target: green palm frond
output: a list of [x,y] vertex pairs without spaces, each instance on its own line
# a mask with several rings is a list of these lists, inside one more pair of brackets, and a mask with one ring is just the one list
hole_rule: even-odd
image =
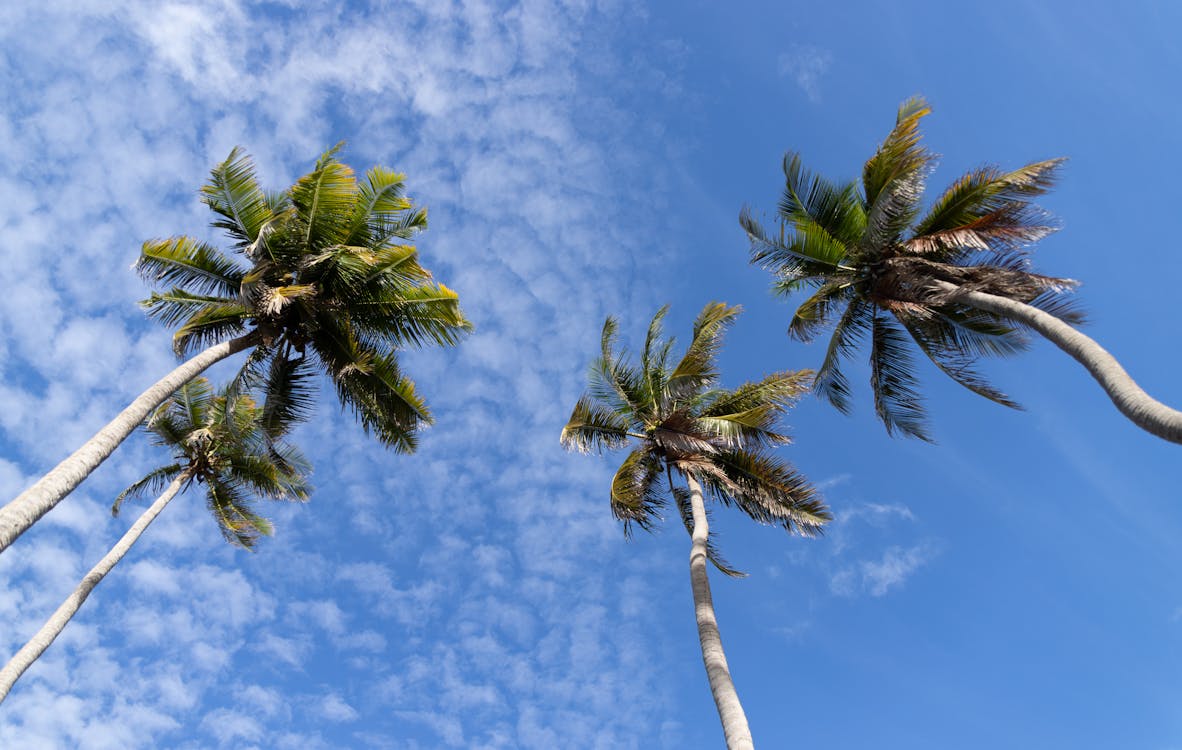
[[300,239],[302,246],[314,252],[322,250],[330,246],[344,243],[350,233],[357,197],[357,184],[353,170],[338,160],[337,154],[344,147],[341,143],[324,153],[319,159],[313,171],[297,181],[291,190],[291,198],[303,235]]
[[113,516],[118,516],[124,501],[138,499],[148,495],[160,495],[165,488],[183,472],[184,468],[180,463],[174,463],[154,470],[122,491],[113,502],[111,512]]
[[788,282],[806,278],[823,278],[835,272],[842,271],[847,248],[838,245],[830,234],[823,232],[805,232],[804,237],[789,236],[771,237],[755,219],[748,208],[744,208],[740,214],[740,223],[746,232],[751,243],[751,262],[766,269],[773,270],[782,279]]
[[444,285],[425,284],[402,290],[383,290],[359,300],[352,305],[351,321],[366,335],[379,336],[391,345],[400,348],[420,348],[428,345],[447,346],[455,345],[473,328],[460,309],[458,294]]
[[918,96],[901,105],[894,127],[864,166],[859,188],[826,180],[806,170],[799,156],[790,152],[784,162],[785,186],[779,207],[783,226],[779,237],[770,237],[745,208],[739,220],[751,242],[751,261],[774,273],[773,293],[784,296],[809,288],[812,294],[798,306],[788,329],[791,337],[809,342],[832,325],[829,344],[815,380],[815,392],[844,413],[850,410],[851,389],[841,367],[859,346],[869,343],[873,394],[877,413],[889,432],[927,439],[926,418],[903,329],[936,366],[961,385],[1002,405],[1017,406],[976,372],[979,358],[1012,355],[1027,346],[1023,321],[975,309],[965,302],[965,292],[978,292],[1029,304],[1073,323],[1083,319],[1065,295],[1075,287],[1072,281],[1031,272],[1029,246],[1057,229],[1050,216],[1031,201],[1052,189],[1063,159],[1043,160],[1008,171],[990,165],[973,170],[956,181],[921,212],[923,186],[937,159],[922,143],[920,122],[931,110]]
[[178,355],[185,355],[207,346],[241,335],[246,331],[246,324],[249,310],[243,306],[235,303],[209,304],[197,308],[178,329],[173,335],[173,347]]
[[341,401],[352,410],[366,433],[374,435],[383,444],[400,453],[413,453],[417,446],[417,433],[420,428],[430,425],[433,421],[425,402],[417,393],[413,382],[401,374],[396,357],[371,354],[363,358],[364,369],[347,367],[332,374]]
[[357,199],[345,244],[356,244],[365,243],[383,244],[393,238],[408,239],[416,232],[426,228],[426,211],[414,210],[411,201],[405,197],[405,175],[380,167],[374,167],[367,172],[365,180],[359,184]]
[[682,398],[691,393],[699,392],[713,384],[718,378],[716,362],[724,333],[734,322],[741,310],[739,306],[728,306],[723,303],[710,303],[704,307],[695,320],[692,339],[685,353],[667,379],[667,389],[677,398]]
[[192,293],[215,295],[225,298],[233,298],[238,294],[243,275],[243,271],[234,260],[226,256],[214,246],[190,237],[181,236],[160,240],[150,240],[143,243],[140,256],[135,265],[135,270],[146,281],[152,284],[173,285]]
[[257,242],[269,221],[274,217],[278,204],[272,202],[258,184],[253,163],[250,157],[235,146],[226,159],[211,171],[210,179],[201,189],[203,202],[221,218],[211,223],[214,227],[224,229],[236,242],[235,247],[242,250]]
[[[790,151],[784,158],[785,189],[778,207],[780,218],[797,230],[807,227],[809,231],[823,234],[839,245],[848,245],[856,243],[866,227],[866,216],[859,202],[857,186],[853,182],[839,185],[811,172],[804,167],[800,154]],[[841,256],[834,254],[834,261]]]
[[[718,379],[717,362],[723,335],[738,313],[738,308],[711,302],[697,315],[690,344],[675,366],[671,366],[672,339],[663,335],[662,324],[669,308],[661,307],[651,321],[637,368],[617,346],[618,325],[613,317],[606,320],[601,338],[601,355],[592,365],[587,392],[579,399],[559,440],[565,448],[586,453],[633,446],[611,481],[611,510],[629,535],[634,526],[649,531],[659,519],[670,492],[686,527],[693,534],[688,491],[673,486],[673,474],[700,479],[716,499],[736,506],[760,522],[775,523],[792,532],[812,533],[829,517],[811,485],[785,463],[767,457],[762,450],[790,442],[776,427],[784,412],[809,388],[812,375],[809,371],[775,373],[732,390],[713,386]],[[721,558],[711,539],[707,541],[707,557],[726,575],[740,574]],[[658,479],[663,472],[669,479],[667,489]]]

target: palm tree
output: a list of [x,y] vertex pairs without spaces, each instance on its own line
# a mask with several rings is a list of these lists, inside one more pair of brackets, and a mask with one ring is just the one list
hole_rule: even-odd
[[[816,535],[831,515],[807,479],[769,452],[790,439],[774,430],[781,415],[807,387],[810,371],[780,372],[732,390],[719,388],[716,361],[724,333],[740,309],[712,302],[697,316],[690,345],[675,366],[671,361],[673,338],[663,338],[661,322],[668,308],[661,308],[650,325],[638,369],[615,352],[617,322],[609,317],[602,328],[602,356],[592,364],[589,390],[578,401],[560,439],[566,448],[587,453],[634,446],[615,474],[610,491],[611,510],[629,536],[634,526],[650,531],[671,497],[691,538],[690,573],[699,638],[709,681],[729,748],[752,748],[751,734],[729,672],[713,608],[705,561],[709,560],[726,575],[741,575],[721,560],[710,537],[704,495],[743,512],[756,521],[806,535]],[[684,480],[685,487],[674,486],[674,474]]]
[[827,325],[834,327],[814,390],[844,413],[849,411],[849,384],[840,367],[855,349],[869,338],[872,387],[876,411],[888,431],[930,440],[925,412],[907,343],[908,338],[944,373],[974,392],[1005,406],[1019,407],[973,369],[981,356],[1014,354],[1028,346],[1027,331],[1038,332],[1085,366],[1124,414],[1138,426],[1171,442],[1182,442],[1182,414],[1155,401],[1142,391],[1108,352],[1072,326],[1083,321],[1066,296],[1077,282],[1031,272],[1028,246],[1054,231],[1048,215],[1030,202],[1051,189],[1062,158],[1036,162],[1008,172],[988,165],[959,177],[924,213],[920,206],[925,179],[937,157],[920,144],[919,122],[931,109],[918,97],[901,105],[894,128],[863,168],[861,182],[835,183],[806,171],[798,154],[789,152],[782,162],[787,183],[778,208],[782,231],[772,236],[744,209],[740,219],[752,242],[752,261],[776,274],[775,291],[786,296],[806,287],[817,290],[795,312],[788,331],[797,339],[811,342]]
[[426,345],[453,345],[472,327],[462,314],[455,291],[434,282],[407,241],[426,226],[426,213],[404,196],[403,175],[376,166],[359,183],[352,170],[337,159],[338,146],[321,156],[313,170],[284,192],[265,192],[259,187],[251,160],[236,149],[213,170],[201,198],[215,215],[213,226],[225,230],[239,259],[195,238],[179,237],[145,242],[136,268],[147,281],[172,286],[142,302],[150,316],[178,329],[173,339],[177,354],[194,356],[147,390],[81,448],[0,510],[0,552],[80,483],[171,393],[214,363],[242,350],[252,350],[238,378],[239,386],[260,385],[272,418],[307,407],[290,399],[290,386],[320,369],[334,382],[338,396],[367,430],[398,452],[414,451],[418,427],[432,422],[424,401],[398,366],[398,350]]
[[154,443],[173,450],[173,462],[152,471],[118,496],[111,511],[117,514],[124,500],[151,492],[161,492],[155,501],[85,577],[36,634],[12,658],[0,672],[0,701],[4,700],[16,681],[56,639],[92,592],[177,494],[197,483],[205,486],[207,504],[227,542],[251,550],[259,537],[273,532],[270,523],[251,509],[254,498],[306,501],[308,465],[301,455],[282,440],[283,422],[267,422],[265,411],[247,395],[224,392],[215,395],[205,377],[188,382],[154,412],[146,424]]

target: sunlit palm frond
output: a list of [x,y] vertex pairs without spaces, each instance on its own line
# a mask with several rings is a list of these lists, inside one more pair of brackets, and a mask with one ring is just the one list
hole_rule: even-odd
[[272,205],[258,183],[253,161],[236,146],[226,159],[211,171],[210,179],[201,189],[203,202],[221,218],[212,222],[213,226],[224,230],[236,241],[235,246],[241,250],[257,242],[262,231],[274,214]]
[[140,256],[135,265],[135,270],[147,282],[154,285],[173,285],[191,293],[214,295],[226,298],[237,297],[244,272],[235,261],[210,244],[185,236],[158,240],[150,240],[143,243]]
[[300,242],[305,251],[318,252],[333,245],[343,244],[350,233],[357,199],[357,184],[353,170],[338,160],[337,155],[344,145],[338,144],[320,157],[313,171],[301,178],[292,186],[290,194],[302,235]]
[[741,308],[720,303],[710,303],[704,307],[695,320],[692,339],[685,353],[668,378],[667,388],[675,398],[683,398],[698,392],[714,383],[718,377],[716,362],[725,331],[732,325],[740,312]]
[[866,216],[858,199],[858,191],[855,183],[836,184],[806,169],[800,155],[790,151],[784,158],[785,188],[778,207],[781,219],[794,227],[814,226],[838,243],[851,244],[856,242],[865,229]]

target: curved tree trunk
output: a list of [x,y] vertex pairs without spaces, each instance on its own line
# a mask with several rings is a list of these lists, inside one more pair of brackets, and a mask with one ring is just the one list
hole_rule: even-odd
[[0,671],[0,703],[4,700],[14,684],[53,642],[77,612],[92,591],[124,556],[152,522],[182,488],[188,478],[187,473],[181,473],[137,520],[101,561],[86,574],[76,589],[58,608],[42,627],[12,658]]
[[1135,424],[1153,435],[1174,443],[1182,443],[1182,413],[1155,400],[1142,390],[1112,355],[1092,339],[1056,317],[1029,305],[1002,297],[981,292],[961,290],[946,282],[936,282],[935,286],[957,301],[1019,321],[1036,331],[1083,365],[1106,392],[1120,412]]
[[67,495],[110,455],[143,421],[158,406],[181,386],[220,360],[255,345],[258,334],[254,331],[244,336],[212,346],[183,363],[146,390],[82,446],[34,484],[0,509],[0,553],[8,546]]
[[753,750],[753,742],[747,720],[732,680],[722,645],[713,605],[707,573],[707,542],[709,529],[701,487],[692,474],[686,473],[691,499],[693,526],[690,565],[691,582],[700,644],[711,690],[720,718],[729,750]]

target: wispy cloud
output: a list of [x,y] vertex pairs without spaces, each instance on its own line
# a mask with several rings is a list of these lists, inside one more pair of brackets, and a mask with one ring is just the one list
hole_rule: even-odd
[[818,101],[821,96],[820,82],[823,76],[833,63],[833,55],[828,51],[812,45],[792,45],[787,52],[780,55],[778,65],[780,75],[790,78],[813,101]]

